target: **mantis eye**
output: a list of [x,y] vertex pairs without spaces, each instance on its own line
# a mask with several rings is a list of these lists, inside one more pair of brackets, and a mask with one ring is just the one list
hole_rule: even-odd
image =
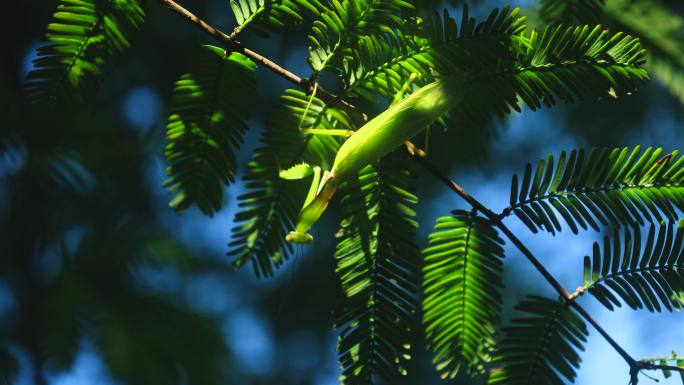
[[287,242],[294,243],[309,243],[313,241],[313,237],[310,234],[291,231],[285,238]]

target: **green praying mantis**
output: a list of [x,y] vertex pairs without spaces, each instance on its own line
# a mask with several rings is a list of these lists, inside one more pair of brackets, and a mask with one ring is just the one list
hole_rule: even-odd
[[363,167],[378,160],[423,130],[456,105],[464,96],[456,80],[445,78],[439,79],[420,88],[405,98],[403,96],[418,75],[413,73],[408,81],[397,94],[390,107],[365,124],[344,142],[337,153],[331,170],[322,171],[320,167],[303,164],[296,165],[280,173],[280,177],[286,179],[303,179],[313,174],[313,179],[294,230],[287,234],[286,241],[293,243],[308,243],[314,240],[308,232],[323,214],[336,191],[343,182],[355,177]]

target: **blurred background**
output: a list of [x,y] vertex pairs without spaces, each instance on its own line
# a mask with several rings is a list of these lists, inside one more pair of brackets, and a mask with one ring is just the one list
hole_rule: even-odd
[[[16,385],[142,384],[263,384],[330,385],[339,383],[332,312],[339,289],[334,273],[333,237],[319,236],[322,241],[303,248],[269,279],[256,279],[250,268],[234,271],[226,254],[236,208],[235,199],[244,189],[239,181],[226,190],[229,203],[211,219],[194,208],[179,216],[167,206],[169,195],[161,186],[166,177],[163,155],[165,120],[174,81],[191,67],[198,43],[214,43],[199,31],[154,1],[147,1],[148,20],[130,52],[118,62],[95,97],[84,109],[40,115],[26,104],[23,84],[57,1],[12,1],[11,23],[6,23],[0,67],[0,107],[3,119],[0,128],[0,373],[16,370]],[[451,146],[461,139],[454,134],[445,134],[448,140],[433,140],[430,151],[456,181],[496,211],[507,205],[511,175],[547,153],[580,147],[645,145],[662,146],[667,150],[684,149],[684,104],[656,80],[634,96],[606,102],[590,102],[519,114],[494,123],[496,133],[480,151],[454,153]],[[581,300],[600,322],[636,358],[668,355],[673,349],[684,354],[684,319],[681,313],[654,314],[621,308],[611,313],[589,297]],[[582,283],[582,260],[602,233],[533,235],[512,216],[506,221],[570,291]],[[592,330],[577,384],[628,384],[627,364]],[[268,39],[243,35],[243,43],[300,74],[307,75],[305,28]],[[507,315],[520,298],[531,293],[554,297],[554,293],[515,249],[506,247],[506,309]],[[421,248],[436,218],[465,204],[417,169],[420,203],[419,215]],[[257,73],[258,104],[239,160],[244,171],[269,109],[289,84],[261,68]],[[227,0],[194,0],[181,3],[227,32],[235,23]],[[418,338],[418,351],[406,384],[441,384]],[[480,17],[504,2],[480,0],[473,3],[475,15]],[[315,232],[330,234],[335,230],[335,207]],[[669,11],[682,16],[681,4],[674,0]],[[533,9],[535,1],[516,1],[514,5]],[[448,3],[452,14],[459,14],[459,4]],[[678,384],[678,378],[660,382]]]

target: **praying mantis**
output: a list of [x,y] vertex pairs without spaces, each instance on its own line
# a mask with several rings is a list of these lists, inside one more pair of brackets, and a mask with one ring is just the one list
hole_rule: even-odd
[[360,170],[367,165],[378,160],[423,130],[456,105],[463,98],[463,92],[455,80],[447,78],[439,79],[420,88],[405,98],[403,96],[418,75],[413,73],[395,97],[390,107],[365,124],[343,143],[336,155],[331,170],[322,171],[320,167],[303,164],[296,165],[280,173],[280,177],[286,179],[303,179],[313,174],[313,179],[302,208],[295,229],[286,235],[286,241],[293,243],[310,243],[314,239],[308,232],[323,214],[336,191],[343,182],[355,177]]

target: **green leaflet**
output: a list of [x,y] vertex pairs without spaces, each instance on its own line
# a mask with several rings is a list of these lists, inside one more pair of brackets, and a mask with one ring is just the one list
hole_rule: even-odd
[[280,171],[279,176],[280,178],[288,180],[296,180],[306,178],[314,173],[314,167],[311,166],[305,163],[301,163],[291,167],[288,169]]
[[105,70],[112,60],[126,50],[130,45],[130,38],[140,27],[144,20],[144,12],[138,0],[61,0],[53,17],[53,22],[49,24],[45,40],[48,44],[39,49],[38,58],[34,61],[35,69],[28,76],[27,91],[32,102],[41,105],[55,107],[59,104],[81,103],[91,97],[102,79]]
[[305,19],[319,14],[325,10],[325,2],[317,0],[230,0],[230,5],[234,15],[240,31],[247,29],[253,30],[260,35],[267,35],[268,31],[275,32],[296,26],[302,23]]
[[662,148],[647,148],[643,150],[638,146],[633,149],[626,148],[581,150],[560,153],[555,164],[553,154],[539,161],[535,170],[529,163],[521,179],[515,174],[512,181],[510,206],[505,210],[505,214],[513,213],[535,233],[540,229],[553,233],[561,230],[561,223],[565,222],[573,232],[590,227],[599,232],[601,225],[624,226],[642,225],[646,223],[657,223],[663,220],[674,220],[676,216],[675,210],[684,207],[684,160],[676,151],[670,154],[664,154]]
[[417,224],[414,218],[417,199],[413,192],[413,183],[407,159],[400,152],[394,152],[381,160],[364,168],[357,177],[347,181],[341,189],[341,202],[344,218],[341,223],[335,255],[337,264],[336,272],[341,281],[344,297],[338,300],[335,312],[335,328],[339,334],[338,352],[342,375],[341,381],[346,385],[395,384],[406,374],[408,363],[413,353],[411,342],[418,326],[418,286],[420,270],[420,254],[415,242]]
[[649,311],[661,311],[663,307],[670,311],[683,309],[683,305],[677,298],[678,293],[684,292],[684,230],[680,223],[651,225],[644,239],[639,228],[626,229],[623,236],[616,230],[612,237],[605,236],[602,247],[597,241],[594,245],[592,257],[587,256],[584,260],[584,288],[605,306],[611,310],[622,305],[620,299],[633,309],[646,307]]
[[503,241],[499,236],[494,226],[486,219],[464,211],[454,211],[452,216],[438,218],[434,231],[429,236],[429,247],[424,250],[425,260],[423,271],[423,311],[427,348],[434,353],[433,362],[443,378],[454,378],[463,367],[471,375],[481,374],[488,363],[499,325],[502,302]]
[[674,12],[660,0],[606,0],[606,15],[607,23],[617,29],[629,31],[639,36],[647,52],[645,67],[654,78],[668,88],[675,97],[684,103],[684,20],[680,14]]
[[525,29],[524,18],[519,16],[520,9],[505,7],[500,11],[495,8],[486,20],[479,22],[469,16],[468,6],[464,6],[460,24],[445,10],[443,17],[437,16],[422,18],[412,18],[405,20],[393,31],[361,36],[357,47],[343,67],[343,77],[346,85],[344,94],[363,96],[371,101],[378,93],[390,99],[405,83],[412,73],[420,74],[419,85],[425,85],[440,76],[466,72],[475,72],[495,67],[497,62],[510,56],[511,46],[521,35]]
[[497,348],[497,354],[493,362],[497,369],[492,371],[487,384],[516,385],[563,385],[574,380],[581,361],[578,351],[583,351],[588,335],[588,331],[583,319],[571,308],[556,301],[536,296],[529,296],[517,306],[516,310],[526,313],[524,317],[517,317],[513,319],[510,326],[504,329],[505,336]]
[[581,24],[586,23],[596,24],[601,23],[613,30],[624,31],[639,36],[643,45],[647,50],[645,68],[661,83],[669,89],[674,96],[684,101],[684,19],[666,4],[658,0],[542,0],[539,11],[542,18],[549,23]]
[[167,145],[164,152],[168,162],[167,173],[169,177],[164,184],[174,196],[169,205],[181,212],[192,205],[197,205],[205,215],[212,215],[223,206],[223,190],[234,178],[236,163],[235,154],[243,140],[255,93],[254,76],[256,65],[242,54],[234,53],[227,55],[222,48],[203,45],[196,71],[184,75],[176,82],[167,125]]
[[415,9],[413,3],[407,0],[330,0],[330,6],[314,21],[309,39],[310,47],[310,54],[308,61],[314,71],[318,72],[330,69],[339,69],[354,53],[357,48],[357,43],[363,36],[390,31],[401,24],[405,12]]

